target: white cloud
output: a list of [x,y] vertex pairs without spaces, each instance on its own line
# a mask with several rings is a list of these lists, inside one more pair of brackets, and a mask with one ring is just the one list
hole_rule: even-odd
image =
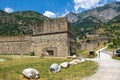
[[116,0],[116,1],[120,1],[120,0]]
[[43,15],[44,15],[50,18],[55,18],[56,16],[56,14],[50,11],[45,11]]
[[11,13],[15,11],[11,8],[7,7],[3,9],[5,10],[4,11],[8,13]]
[[65,8],[65,12],[64,15],[63,13],[61,17],[67,16],[66,15],[70,12],[66,9]]
[[101,0],[101,2],[100,0],[101,4],[99,4],[95,7],[104,6],[102,5],[107,4],[107,0]]
[[[85,9],[85,10],[93,8],[98,6],[102,4],[105,4],[107,0],[74,0],[74,8],[77,13],[79,9]],[[98,3],[102,2],[101,3],[101,4]]]

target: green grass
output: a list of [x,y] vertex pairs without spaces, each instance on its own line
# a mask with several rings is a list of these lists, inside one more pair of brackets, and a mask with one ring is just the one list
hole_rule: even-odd
[[89,76],[95,73],[97,69],[98,65],[96,62],[88,61],[87,61],[84,63],[79,64],[75,66],[72,66],[72,64],[69,68],[65,69],[61,68],[63,69],[61,71],[57,73],[53,73],[49,71],[49,68],[52,63],[56,63],[60,64],[62,62],[67,61],[71,61],[70,59],[58,58],[49,58],[41,59],[38,57],[27,57],[11,56],[0,56],[0,58],[5,59],[8,61],[2,62],[0,64],[0,80],[28,80],[23,77],[22,72],[25,68],[33,68],[37,69],[40,73],[40,79],[37,80],[67,80],[65,79],[72,80],[80,80],[81,78]]
[[117,50],[114,48],[107,48],[106,50],[112,52]]
[[119,60],[120,60],[120,57],[115,57],[112,59]]
[[79,50],[79,52],[78,50],[76,54],[81,57],[88,58],[95,58],[97,56],[96,52],[94,56],[90,55],[92,56],[89,55],[89,51],[85,50]]
[[[106,50],[112,52],[114,52],[118,49],[112,48],[107,48]],[[119,58],[117,55],[114,55],[113,59],[118,60],[120,60],[120,56]]]

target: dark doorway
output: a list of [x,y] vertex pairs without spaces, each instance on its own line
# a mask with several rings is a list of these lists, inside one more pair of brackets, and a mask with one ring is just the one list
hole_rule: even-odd
[[54,55],[54,51],[52,50],[47,50],[47,52],[49,56],[53,56]]
[[43,54],[46,56],[57,56],[57,48],[55,47],[47,47],[43,49]]

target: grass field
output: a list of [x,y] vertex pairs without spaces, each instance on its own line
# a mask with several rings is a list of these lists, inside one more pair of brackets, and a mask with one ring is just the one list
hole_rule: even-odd
[[78,50],[76,54],[80,57],[89,58],[94,58],[98,56],[96,55],[98,54],[94,53],[95,54],[90,56],[89,51],[85,50],[79,50],[79,52]]
[[1,62],[0,65],[0,80],[28,80],[23,77],[22,72],[25,68],[33,68],[37,69],[40,73],[40,79],[36,79],[39,80],[79,80],[83,77],[86,77],[91,75],[95,73],[97,69],[98,65],[97,63],[91,61],[87,61],[84,63],[79,64],[75,66],[71,65],[69,68],[65,69],[61,68],[63,69],[61,71],[57,73],[53,73],[49,71],[49,68],[52,63],[56,63],[60,64],[62,62],[67,61],[71,61],[70,59],[58,58],[49,58],[41,59],[38,57],[27,57],[11,56],[0,56],[0,60],[2,57],[2,59],[6,59],[6,61],[5,62]]

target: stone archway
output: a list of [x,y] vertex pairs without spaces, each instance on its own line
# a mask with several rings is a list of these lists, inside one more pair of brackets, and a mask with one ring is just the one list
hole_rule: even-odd
[[57,56],[57,48],[55,47],[47,47],[43,49],[43,55],[48,56]]

